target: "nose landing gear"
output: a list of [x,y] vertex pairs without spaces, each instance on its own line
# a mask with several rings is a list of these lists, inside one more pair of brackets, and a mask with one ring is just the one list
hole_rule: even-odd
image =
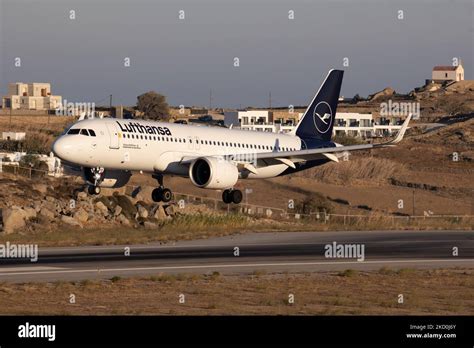
[[242,199],[243,196],[241,191],[237,189],[226,189],[228,190],[224,190],[222,195],[222,199],[224,203],[228,204],[232,203],[237,204],[241,203]]
[[96,195],[100,194],[101,190],[102,189],[98,186],[89,185],[88,187],[88,191],[89,195]]
[[100,167],[94,167],[96,168],[92,168],[86,169],[86,179],[89,183],[93,183],[94,184],[88,186],[88,193],[91,195],[96,195],[100,194],[101,190],[100,185],[103,182],[105,173],[105,169]]

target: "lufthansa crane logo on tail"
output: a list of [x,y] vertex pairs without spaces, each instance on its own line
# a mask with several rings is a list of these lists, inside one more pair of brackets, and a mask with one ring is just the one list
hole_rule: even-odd
[[325,101],[321,101],[315,106],[313,113],[313,118],[314,124],[317,130],[321,133],[326,133],[330,128],[332,124],[333,120],[333,116],[331,108],[329,104]]

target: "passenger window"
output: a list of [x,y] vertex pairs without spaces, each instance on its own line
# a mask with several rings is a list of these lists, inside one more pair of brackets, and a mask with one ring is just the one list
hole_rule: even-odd
[[96,133],[93,131],[95,130],[89,129],[89,134],[94,137],[96,136]]
[[80,134],[82,135],[89,136],[89,134],[87,130],[88,129],[81,129]]

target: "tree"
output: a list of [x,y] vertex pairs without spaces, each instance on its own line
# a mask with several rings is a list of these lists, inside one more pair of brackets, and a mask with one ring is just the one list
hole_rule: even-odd
[[147,119],[158,120],[162,120],[166,121],[170,119],[169,111],[169,107],[166,101],[166,97],[158,93],[153,91],[149,91],[137,97],[137,109],[143,113],[142,118]]

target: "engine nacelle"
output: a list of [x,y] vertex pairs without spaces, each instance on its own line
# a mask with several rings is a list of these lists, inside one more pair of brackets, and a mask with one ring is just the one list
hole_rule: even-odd
[[[101,187],[110,188],[117,188],[122,187],[126,185],[130,179],[132,175],[130,171],[116,170],[108,170],[102,169],[98,173],[100,176],[97,186]],[[95,185],[96,179],[95,181],[96,172],[94,172],[95,169],[85,167],[87,168],[83,168],[83,176],[87,183],[91,185]]]
[[237,183],[238,177],[238,170],[236,166],[230,162],[212,157],[203,157],[197,159],[190,165],[189,172],[189,176],[193,184],[201,188],[216,189],[225,189],[232,188]]

